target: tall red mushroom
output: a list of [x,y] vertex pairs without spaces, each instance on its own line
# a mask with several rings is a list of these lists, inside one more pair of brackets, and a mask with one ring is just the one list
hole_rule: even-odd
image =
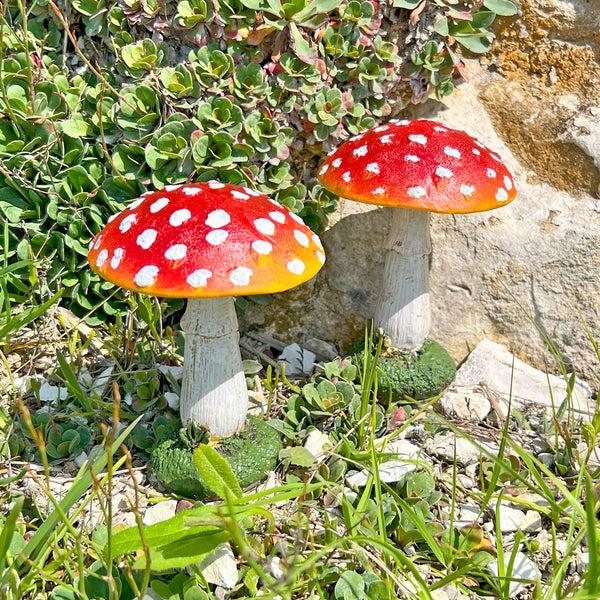
[[244,428],[248,406],[248,395],[241,361],[233,296],[274,293],[292,288],[313,277],[323,265],[325,258],[320,240],[297,215],[264,194],[249,188],[212,181],[204,183],[177,186],[144,195],[112,218],[103,230],[92,239],[88,259],[91,268],[105,279],[127,289],[160,297],[189,298],[181,325],[186,334],[183,379],[180,410],[183,425],[195,422],[207,428],[214,437],[226,437]]
[[411,351],[419,350],[430,331],[430,303],[428,285],[428,260],[431,249],[429,229],[429,213],[465,213],[485,211],[506,205],[516,197],[514,180],[499,156],[468,134],[432,120],[393,120],[388,123],[360,134],[346,142],[327,157],[319,171],[319,179],[325,188],[344,198],[366,203],[395,207],[386,248],[384,279],[374,317],[374,326],[382,328],[396,349]]

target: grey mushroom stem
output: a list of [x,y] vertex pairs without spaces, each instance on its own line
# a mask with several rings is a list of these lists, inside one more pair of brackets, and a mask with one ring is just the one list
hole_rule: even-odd
[[374,317],[374,326],[382,330],[390,339],[392,347],[406,351],[415,351],[421,348],[429,333],[431,321],[429,286],[429,257],[431,253],[431,244],[429,227],[430,215],[427,211],[399,208],[394,208],[391,226],[385,249],[385,262],[383,282]]
[[233,297],[222,298],[190,299],[181,322],[182,328],[186,334],[184,357],[183,379],[181,391],[180,414],[184,426],[192,422],[207,428],[213,437],[221,438],[230,436],[244,428],[248,409],[248,394],[239,347],[237,318],[235,312]]

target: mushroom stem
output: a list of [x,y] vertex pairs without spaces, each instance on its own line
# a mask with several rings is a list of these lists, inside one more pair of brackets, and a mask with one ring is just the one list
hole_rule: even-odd
[[431,247],[429,228],[430,213],[426,211],[401,208],[394,208],[390,232],[387,241],[383,283],[374,317],[375,327],[381,328],[390,339],[392,347],[408,351],[415,351],[421,348],[429,333],[431,320],[429,286],[428,282]]
[[183,379],[181,391],[180,413],[183,425],[194,422],[207,428],[214,437],[226,437],[244,428],[248,407],[248,394],[245,377],[243,372],[238,337],[238,327],[233,297],[219,297],[204,299],[189,299],[181,325],[186,334],[184,357]]

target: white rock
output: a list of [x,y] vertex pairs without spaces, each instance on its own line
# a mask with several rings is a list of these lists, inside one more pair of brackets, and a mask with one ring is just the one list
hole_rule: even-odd
[[308,377],[313,373],[316,356],[312,351],[302,348],[298,343],[293,343],[284,348],[279,357],[279,362],[285,364],[285,372],[287,377]]
[[490,400],[473,386],[464,387],[453,385],[442,397],[438,403],[444,415],[452,419],[458,418],[459,419],[472,422],[478,422],[483,421],[491,410]]
[[[536,564],[532,561],[523,553],[519,551],[516,554],[513,566],[512,572],[504,574],[514,580],[509,585],[509,596],[512,598],[516,596],[530,585],[540,580],[540,575]],[[500,582],[499,573],[499,564],[497,558],[487,564],[487,569],[496,580],[498,585],[504,584],[504,578]],[[504,559],[504,565],[507,566],[510,560],[510,555],[505,552]]]
[[[476,523],[481,520],[481,510],[479,506],[472,504],[465,504],[456,506],[453,521],[453,525],[458,528],[463,528]],[[447,526],[451,524],[449,518],[446,522]]]
[[180,405],[180,398],[179,394],[172,392],[165,392],[163,395],[166,401],[168,406],[173,410],[178,410]]
[[534,533],[540,531],[542,527],[542,519],[540,513],[534,510],[528,510],[525,514],[525,518],[521,525],[522,532],[530,533]]
[[63,400],[67,398],[68,394],[67,388],[55,386],[48,383],[49,382],[45,382],[40,386],[38,395],[40,402],[45,404],[49,404],[55,407],[59,400]]
[[[522,526],[526,519],[524,511],[512,508],[502,501],[499,510],[500,529],[502,533],[507,533],[514,532],[522,528]],[[494,503],[490,503],[490,506],[494,506]],[[495,513],[495,506],[494,511]]]
[[379,446],[379,440],[375,441],[376,448],[381,448],[387,454],[394,454],[397,459],[412,460],[419,460],[431,463],[430,459],[426,456],[421,447],[418,446],[405,439],[395,439],[384,446]]
[[177,504],[177,500],[168,500],[159,502],[147,508],[142,521],[144,525],[150,525],[167,520],[175,515]]
[[237,563],[230,544],[227,542],[221,544],[212,552],[202,560],[199,567],[207,582],[227,589],[232,589],[236,584],[238,580],[238,574]]
[[[481,453],[477,446],[471,441],[461,436],[457,436],[452,431],[429,439],[425,442],[425,449],[428,454],[435,456],[451,464],[453,463],[455,457],[458,464],[464,466],[478,463],[480,459]],[[495,444],[477,440],[477,444],[495,455],[498,453],[499,447]]]
[[[379,467],[379,477],[382,482],[389,483],[397,482],[407,473],[414,471],[416,468],[416,464],[402,461],[396,461],[392,460],[381,464]],[[346,478],[347,485],[351,487],[360,487],[365,486],[371,474],[370,470],[365,469]]]
[[106,389],[110,382],[111,377],[114,370],[114,364],[104,369],[92,382],[91,388],[98,396],[102,397],[104,394]]
[[81,468],[86,461],[88,460],[88,456],[85,451],[81,451],[77,456],[73,458],[74,463],[76,464],[78,468]]
[[315,458],[317,461],[322,459],[326,454],[326,448],[331,447],[331,442],[329,439],[328,435],[316,429],[312,429],[309,433],[305,441],[304,446]]
[[181,381],[183,376],[183,366],[163,365],[158,366],[159,373],[160,372],[168,378],[171,377],[176,381]]

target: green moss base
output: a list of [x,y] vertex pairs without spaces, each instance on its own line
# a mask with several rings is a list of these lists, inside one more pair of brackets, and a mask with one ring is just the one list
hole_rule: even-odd
[[383,373],[378,374],[378,396],[382,399],[389,398],[391,388],[392,401],[406,396],[417,399],[423,399],[432,397],[440,393],[454,380],[456,373],[455,363],[446,350],[438,342],[428,339],[417,353],[391,354],[381,355],[378,365]]
[[[275,468],[279,452],[283,447],[279,434],[263,420],[249,415],[247,429],[235,436],[220,441],[216,449],[230,464],[242,489],[264,478],[267,472]],[[167,491],[190,498],[201,500],[214,495],[200,476],[193,461],[193,450],[178,439],[171,438],[158,441],[151,454],[152,467],[159,481]]]

